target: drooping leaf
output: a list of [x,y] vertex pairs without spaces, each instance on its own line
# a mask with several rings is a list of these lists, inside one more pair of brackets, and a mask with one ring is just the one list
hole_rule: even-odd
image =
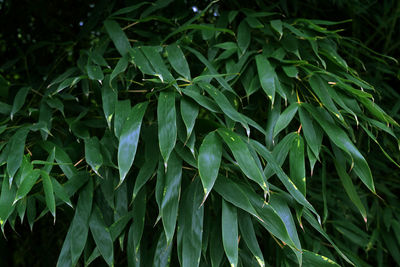
[[264,91],[273,104],[275,99],[276,86],[275,81],[275,71],[268,59],[262,55],[258,55],[255,57],[258,73],[258,74],[261,86]]
[[269,192],[269,187],[267,183],[266,184],[266,179],[263,172],[259,168],[256,163],[256,159],[251,155],[246,143],[243,142],[240,136],[233,132],[227,129],[221,128],[217,131],[224,141],[228,146],[232,152],[239,166],[245,175],[252,180],[258,183],[264,191]]
[[292,103],[289,107],[285,109],[279,117],[275,125],[274,130],[273,137],[275,138],[277,134],[279,134],[283,129],[287,128],[287,127],[295,115],[298,109],[298,104],[296,103]]
[[99,170],[103,163],[103,160],[102,155],[100,151],[100,145],[99,141],[97,137],[92,137],[90,138],[85,140],[85,156],[86,162],[90,165],[94,172],[100,176],[99,171]]
[[211,132],[205,137],[199,150],[198,160],[198,164],[199,174],[203,185],[204,193],[204,200],[206,199],[211,190],[218,175],[221,161],[222,151],[222,146],[219,138],[215,132]]
[[173,152],[170,157],[168,161],[168,167],[167,171],[165,175],[165,182],[163,192],[161,207],[161,216],[163,223],[166,236],[167,243],[170,244],[175,232],[176,223],[178,212],[180,191],[182,175],[182,160]]
[[29,131],[27,128],[23,127],[16,131],[16,132],[11,138],[7,146],[9,146],[9,152],[7,160],[7,171],[11,181],[12,181],[14,176],[21,165],[24,152],[26,138]]
[[109,266],[114,266],[114,258],[113,241],[111,237],[110,231],[105,224],[103,217],[100,210],[97,206],[94,206],[89,221],[90,230],[92,234],[94,240],[102,256]]
[[135,105],[131,110],[126,120],[123,125],[121,133],[119,145],[118,150],[118,165],[120,173],[120,184],[123,182],[133,163],[136,153],[143,117],[145,113],[148,104],[147,102],[143,102]]
[[162,92],[159,96],[158,104],[157,108],[158,128],[158,135],[160,150],[162,157],[163,157],[165,166],[167,166],[167,162],[169,161],[169,157],[175,145],[177,136],[176,116],[175,105],[175,97],[174,93],[168,92]]
[[230,263],[230,266],[236,267],[238,264],[238,230],[237,213],[237,209],[233,205],[229,203],[222,199],[222,218],[221,216],[222,224],[222,239],[225,253]]
[[20,110],[25,103],[26,97],[30,89],[30,87],[24,87],[19,89],[14,99],[12,107],[10,114],[11,120],[13,120],[14,115]]
[[193,130],[195,123],[199,110],[199,106],[191,100],[187,98],[183,97],[181,100],[180,105],[181,116],[186,127],[186,140],[188,140]]
[[52,183],[51,178],[46,171],[41,171],[41,174],[42,180],[45,196],[46,204],[51,213],[55,221],[56,211],[56,207],[55,203],[54,192]]
[[107,32],[114,44],[119,53],[123,56],[127,54],[131,48],[131,46],[127,37],[116,21],[112,20],[106,20],[105,22],[104,20],[104,25]]
[[167,45],[166,50],[168,54],[168,57],[167,57],[171,65],[174,69],[174,70],[185,78],[185,79],[189,80],[191,79],[189,66],[183,53],[179,46],[176,44],[172,44],[168,46]]

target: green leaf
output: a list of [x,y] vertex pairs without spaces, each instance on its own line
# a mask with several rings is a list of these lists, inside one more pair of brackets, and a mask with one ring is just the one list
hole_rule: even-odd
[[345,169],[346,164],[344,156],[338,149],[334,149],[335,156],[334,161],[335,166],[340,179],[345,190],[350,199],[357,208],[361,214],[366,224],[367,220],[367,213],[364,206],[361,201],[360,197],[355,188],[351,178],[347,173]]
[[97,65],[93,65],[89,64],[86,66],[86,70],[88,74],[89,79],[94,80],[102,81],[104,79],[104,75],[100,66]]
[[14,99],[12,107],[10,114],[11,120],[13,120],[14,115],[21,109],[25,102],[26,98],[27,95],[30,89],[30,87],[23,87],[19,89]]
[[157,76],[163,83],[165,82],[170,83],[174,81],[175,80],[172,75],[169,71],[164,62],[159,52],[160,50],[161,52],[161,47],[153,46],[145,46],[141,48],[143,53],[148,60],[155,71],[153,75]]
[[241,52],[241,54],[244,54],[249,46],[251,39],[251,31],[245,19],[238,25],[237,40],[238,46]]
[[120,140],[118,148],[118,165],[120,173],[120,180],[119,185],[123,182],[133,163],[137,149],[141,126],[144,115],[149,102],[143,102],[135,105],[131,110],[123,126],[121,133]]
[[149,61],[143,53],[141,47],[136,47],[132,49],[131,50],[131,56],[134,63],[139,69],[142,73],[150,75],[155,75],[155,71]]
[[216,78],[215,78],[221,86],[225,89],[229,91],[235,95],[237,95],[237,94],[227,82],[226,80],[219,76],[219,74],[215,68],[202,54],[195,50],[189,47],[184,47],[196,56],[207,68],[212,75],[216,75]]
[[210,84],[200,83],[201,88],[205,89],[207,92],[214,100],[221,109],[225,115],[235,121],[240,122],[245,129],[248,136],[250,135],[250,129],[244,116],[235,109],[233,107],[230,103],[226,96],[220,91],[214,87]]
[[306,194],[306,180],[305,167],[304,146],[304,142],[302,136],[298,133],[292,144],[289,153],[290,176],[293,182],[296,186],[301,192],[305,196]]
[[321,143],[317,137],[316,129],[314,127],[313,122],[310,117],[306,110],[301,106],[298,110],[299,112],[300,122],[302,126],[303,133],[308,145],[315,156],[318,157],[320,151]]
[[375,188],[374,183],[370,169],[365,159],[351,141],[345,132],[333,122],[333,120],[330,116],[324,109],[320,108],[314,108],[313,106],[303,103],[302,105],[309,111],[318,123],[319,123],[333,143],[351,156],[352,160],[354,163],[354,170],[364,184],[375,194]]
[[85,139],[85,159],[86,161],[91,167],[96,174],[100,176],[99,171],[99,170],[103,163],[103,160],[102,155],[100,151],[100,145],[99,141],[97,137],[90,137],[92,138]]
[[156,248],[154,252],[153,267],[165,267],[169,266],[172,248],[173,246],[167,242],[165,233],[161,231],[157,244]]
[[251,202],[250,197],[245,189],[242,184],[237,183],[223,176],[219,176],[214,185],[214,190],[220,194],[225,200],[229,202],[235,206],[244,210],[258,219],[262,221],[260,216],[255,209]]
[[16,195],[14,202],[15,203],[19,200],[26,196],[31,190],[32,188],[35,184],[41,173],[39,169],[34,169],[25,175],[23,180],[22,180],[21,184],[18,189]]
[[24,152],[26,138],[29,131],[27,128],[23,127],[16,131],[10,139],[8,144],[9,148],[9,152],[7,160],[7,171],[11,181],[13,180],[14,176],[21,165]]
[[131,46],[127,37],[116,21],[112,20],[105,20],[104,23],[105,28],[109,36],[110,37],[119,53],[123,56],[128,53],[131,48]]
[[71,207],[73,207],[73,206],[67,193],[63,185],[62,185],[55,179],[51,179],[52,184],[55,196],[57,197],[65,203]]
[[224,250],[227,257],[230,263],[230,266],[236,267],[238,264],[238,230],[237,213],[237,209],[233,205],[229,203],[222,199],[222,238]]
[[256,163],[256,159],[258,162],[258,158],[254,159],[249,150],[246,143],[243,142],[240,136],[233,132],[227,129],[221,128],[217,131],[224,141],[228,146],[232,152],[240,168],[247,177],[252,180],[258,183],[265,192],[269,192],[269,187],[267,183],[266,184],[266,179],[263,172],[261,171]]
[[119,139],[120,139],[120,135],[123,127],[128,116],[131,110],[131,106],[129,98],[125,100],[119,101],[116,102],[115,107],[114,126],[114,130],[115,136]]
[[160,149],[161,154],[164,160],[164,164],[167,169],[167,162],[169,161],[169,157],[175,145],[177,136],[176,116],[175,105],[175,97],[174,93],[170,92],[161,92],[159,96],[157,107],[158,132],[158,136]]
[[[132,227],[132,231],[129,236],[132,240],[133,242],[133,246],[134,254],[130,254],[132,255],[136,255],[139,253],[140,245],[142,237],[145,224],[146,206],[146,199],[147,201],[146,191],[144,187],[142,190],[140,190],[135,199],[132,206],[132,210],[133,218],[136,218],[133,220]],[[138,259],[135,259],[136,263]]]
[[341,266],[337,264],[337,263],[326,257],[310,251],[304,250],[303,251],[303,262],[304,266],[312,266],[329,267],[333,267],[333,266],[337,267]]
[[279,117],[275,125],[274,129],[273,138],[275,138],[283,129],[287,128],[287,127],[295,115],[298,109],[298,104],[296,103],[292,103],[290,106],[285,109]]
[[176,44],[172,44],[168,46],[167,45],[166,50],[168,55],[167,57],[171,65],[174,69],[174,70],[185,78],[185,79],[190,80],[191,78],[190,73],[190,69],[183,53],[179,46]]
[[5,223],[8,218],[11,214],[14,211],[15,207],[13,204],[17,190],[15,185],[13,184],[10,188],[9,183],[7,176],[4,176],[2,182],[0,200],[0,226],[3,230],[4,229]]
[[202,195],[201,185],[198,179],[191,183],[189,187],[185,197],[183,199],[183,208],[180,212],[179,216],[184,217],[184,223],[182,235],[182,266],[186,266],[190,267],[195,266],[199,266],[201,253],[202,244],[203,228],[204,206],[200,207],[203,196]]
[[243,212],[239,211],[238,217],[239,227],[241,235],[247,246],[250,250],[256,259],[259,265],[259,266],[264,267],[265,263],[263,255],[258,243],[254,229],[253,223],[250,216],[247,214]]
[[339,112],[330,95],[327,88],[329,86],[326,81],[322,80],[319,75],[314,75],[310,78],[309,83],[312,89],[321,101],[326,108],[330,111],[338,118],[343,121],[344,120],[340,112]]
[[76,208],[75,214],[70,226],[69,231],[71,240],[70,241],[70,253],[73,265],[76,264],[85,247],[89,229],[89,220],[92,208],[93,196],[93,183],[91,178],[89,181],[81,191],[79,195],[78,202]]
[[186,127],[186,140],[188,140],[193,130],[195,123],[199,110],[199,106],[187,97],[183,97],[181,98],[180,107],[181,115],[184,123]]
[[279,40],[282,37],[283,33],[282,25],[282,21],[280,20],[272,20],[271,19],[270,24],[273,30],[274,29],[279,35]]
[[54,194],[52,182],[50,177],[47,172],[43,171],[41,171],[41,174],[44,192],[45,194],[45,198],[46,204],[51,213],[55,221],[56,213],[56,208]]
[[282,66],[282,68],[287,76],[291,78],[299,78],[298,73],[298,69],[294,66]]
[[254,140],[250,140],[250,143],[256,150],[269,164],[278,177],[290,194],[297,202],[305,207],[311,211],[317,216],[320,222],[320,217],[312,205],[308,201],[298,188],[286,174],[278,164],[273,156],[270,151],[269,151],[262,145],[258,142]]
[[168,161],[168,167],[167,171],[165,175],[165,181],[161,205],[161,217],[163,222],[165,234],[166,234],[167,243],[170,244],[174,235],[177,217],[178,213],[179,201],[182,173],[182,160],[173,152],[170,157]]
[[220,108],[218,106],[214,101],[207,97],[200,94],[200,93],[197,86],[195,85],[189,85],[184,91],[183,89],[183,94],[188,96],[197,102],[198,104],[212,112],[219,113],[221,112]]
[[112,87],[112,82],[119,74],[124,73],[128,66],[128,54],[125,54],[127,55],[121,57],[118,61],[111,74],[109,81],[109,86]]
[[99,208],[95,205],[89,220],[89,224],[92,235],[98,249],[106,262],[109,266],[113,266],[114,262],[113,241],[109,230],[106,226],[103,217]]
[[201,181],[203,185],[204,193],[204,202],[211,190],[218,175],[221,161],[222,151],[222,146],[219,138],[215,132],[211,132],[205,137],[201,145],[199,150],[198,161],[198,168]]
[[262,88],[269,98],[273,105],[275,98],[276,85],[275,82],[275,76],[276,76],[274,68],[271,65],[268,59],[262,55],[258,55],[255,57],[260,83]]
[[117,97],[118,99],[117,92],[113,89],[112,89],[110,85],[111,83],[111,79],[109,75],[107,75],[101,88],[102,104],[105,117],[106,120],[109,128],[111,128],[111,121],[113,116],[116,109]]

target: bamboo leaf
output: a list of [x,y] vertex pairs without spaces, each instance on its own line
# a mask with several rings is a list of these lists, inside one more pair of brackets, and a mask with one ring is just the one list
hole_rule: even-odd
[[176,116],[175,105],[175,97],[174,93],[168,92],[162,92],[159,96],[158,107],[157,105],[158,128],[158,135],[160,150],[162,156],[164,160],[164,164],[166,167],[170,155],[175,145],[177,136]]
[[91,167],[96,174],[100,176],[99,171],[99,170],[103,163],[103,158],[100,151],[100,145],[99,141],[97,137],[91,137],[93,138],[86,139],[85,142],[85,157],[86,161]]
[[177,44],[173,44],[166,47],[166,50],[168,54],[168,59],[171,65],[174,69],[174,70],[185,78],[185,79],[189,80],[191,79],[189,66],[183,53],[179,46]]
[[181,98],[180,107],[181,115],[184,123],[186,127],[186,140],[188,140],[193,130],[195,123],[199,110],[199,106],[191,100],[188,98],[183,97]]
[[198,160],[198,164],[199,174],[203,185],[204,193],[204,200],[206,199],[209,193],[210,193],[215,181],[217,178],[221,161],[222,151],[222,146],[219,138],[215,132],[211,132],[205,137],[199,150]]
[[230,266],[234,266],[234,267],[238,265],[238,231],[237,212],[236,208],[231,204],[222,199],[222,239],[225,252],[228,259],[230,263]]
[[131,46],[129,42],[127,37],[116,21],[112,20],[105,20],[104,23],[105,28],[109,36],[113,42],[120,55],[123,56],[128,53],[131,48]]
[[283,129],[287,128],[287,127],[297,112],[298,108],[298,104],[296,103],[292,103],[289,107],[285,109],[279,117],[275,125],[274,129],[273,138],[275,138]]
[[276,89],[275,78],[276,74],[274,69],[267,58],[262,55],[258,55],[255,57],[258,73],[258,74],[261,86],[264,91],[273,104],[275,99],[275,93]]
[[245,175],[250,179],[258,183],[265,192],[269,192],[269,187],[267,183],[266,184],[266,179],[263,172],[259,168],[256,163],[256,159],[258,162],[258,158],[254,159],[249,150],[246,143],[243,142],[240,136],[233,132],[227,129],[220,128],[217,132],[228,146],[232,152],[239,166]]
[[30,89],[30,87],[24,87],[19,89],[14,99],[10,114],[11,120],[13,120],[14,115],[21,109],[25,102],[26,98],[27,95]]
[[178,213],[179,201],[179,197],[181,184],[182,174],[182,161],[174,151],[168,161],[168,169],[165,175],[165,181],[161,205],[161,216],[163,223],[166,236],[167,243],[170,244],[174,235],[177,217]]
[[94,240],[102,256],[109,266],[113,266],[114,262],[113,257],[114,257],[113,246],[113,241],[109,230],[106,226],[102,215],[100,209],[94,205],[92,213],[89,220],[90,229]]
[[120,173],[120,180],[119,184],[122,184],[133,163],[136,153],[143,117],[147,108],[148,104],[147,102],[143,102],[135,105],[131,110],[126,120],[123,125],[121,133],[120,140],[118,148],[118,165]]
[[54,218],[54,222],[55,221],[56,213],[56,207],[55,203],[54,192],[52,182],[50,177],[47,172],[43,171],[41,171],[41,174],[45,197],[46,204],[51,213]]

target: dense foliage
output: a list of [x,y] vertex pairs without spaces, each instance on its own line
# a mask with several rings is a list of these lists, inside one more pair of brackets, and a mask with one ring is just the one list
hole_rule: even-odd
[[[71,28],[60,29],[60,20],[36,22],[47,10],[29,6],[39,17],[21,15],[33,25],[20,24],[18,35],[9,35],[6,30],[0,37],[0,49],[10,55],[0,69],[1,164],[0,223],[5,237],[15,239],[14,231],[19,232],[28,227],[41,234],[40,240],[55,245],[50,250],[58,255],[47,265],[70,266],[80,265],[155,266],[317,266],[382,266],[400,264],[400,226],[398,190],[399,167],[398,118],[398,95],[394,88],[398,71],[397,61],[372,50],[351,36],[357,32],[356,22],[352,33],[340,31],[349,21],[321,20],[321,13],[303,11],[315,1],[282,1],[273,5],[261,1],[224,3],[208,2],[201,6],[180,1],[160,0],[154,3],[143,2],[124,4],[107,1],[87,5],[74,17],[74,10],[56,10],[65,3],[48,7],[56,13],[70,15]],[[384,45],[382,53],[392,54],[397,45],[391,38],[398,24],[387,16],[388,33],[379,39]],[[43,265],[46,260],[26,259],[21,248],[7,261],[22,266]],[[6,0],[0,9],[11,12],[17,7]],[[53,232],[46,232],[49,226],[42,221],[50,218],[55,224]],[[400,7],[395,1],[385,1],[389,11]],[[39,248],[30,256],[39,258],[41,244],[29,244]],[[45,35],[41,26],[46,27],[53,35]],[[35,40],[34,36],[46,36],[46,40]]]

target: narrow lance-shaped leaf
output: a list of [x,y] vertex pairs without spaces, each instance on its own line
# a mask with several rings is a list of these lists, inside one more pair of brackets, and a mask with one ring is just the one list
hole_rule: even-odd
[[222,239],[225,253],[230,263],[230,266],[235,267],[238,265],[238,230],[237,213],[237,209],[233,205],[229,203],[222,199]]
[[175,97],[174,93],[170,92],[161,92],[159,96],[158,104],[157,109],[158,131],[158,135],[160,150],[162,156],[164,160],[164,164],[166,168],[169,157],[175,145],[177,137],[176,115],[175,106]]
[[254,140],[250,140],[250,143],[256,150],[271,166],[273,170],[277,175],[280,181],[283,183],[285,187],[297,202],[305,207],[315,214],[320,222],[320,217],[314,208],[299,190],[297,187],[285,173],[276,161],[270,151],[269,151],[262,145],[258,142]]
[[28,129],[23,127],[18,130],[17,131],[11,138],[8,145],[6,146],[9,146],[9,152],[7,160],[7,171],[9,176],[10,176],[9,180],[12,181],[14,177],[15,174],[21,165],[24,152],[25,142],[27,135],[29,131]]
[[74,217],[70,226],[71,236],[70,245],[70,256],[72,260],[72,266],[76,264],[85,247],[89,229],[89,220],[92,208],[93,196],[93,183],[92,179],[89,179],[88,183],[81,189],[78,200]]
[[115,105],[114,127],[114,131],[115,135],[119,140],[121,133],[122,129],[127,118],[130,112],[131,108],[130,100],[128,98],[127,100],[117,101]]
[[54,218],[54,222],[55,221],[56,215],[56,210],[54,194],[53,186],[51,180],[51,179],[47,172],[43,171],[41,171],[41,174],[44,192],[45,194],[45,198],[46,204],[51,213]]
[[93,208],[92,214],[90,217],[89,223],[91,232],[96,245],[104,259],[109,266],[113,266],[114,257],[113,246],[113,241],[110,232],[105,223],[102,215],[100,209],[95,205]]
[[96,65],[88,64],[87,66],[86,64],[86,69],[89,79],[94,80],[102,81],[104,79],[104,75],[102,70],[100,66]]
[[367,214],[364,205],[363,205],[350,176],[347,173],[345,169],[346,164],[344,156],[341,152],[341,151],[336,148],[334,148],[335,159],[334,160],[335,166],[340,179],[346,192],[350,199],[354,204],[357,208],[361,214],[366,224],[367,220]]
[[243,142],[240,136],[233,132],[227,129],[220,128],[217,131],[224,141],[228,146],[232,152],[239,166],[245,175],[252,180],[258,183],[265,192],[269,192],[269,187],[267,183],[263,172],[259,168],[255,161],[259,159],[254,159],[249,150],[246,143]]
[[279,117],[274,128],[273,138],[275,138],[277,134],[279,134],[283,129],[287,128],[287,127],[295,115],[297,111],[298,107],[298,104],[296,103],[292,103],[289,107],[285,109]]
[[168,46],[167,45],[166,50],[168,55],[167,57],[171,65],[174,69],[174,70],[185,78],[185,79],[190,80],[191,78],[190,73],[190,69],[183,53],[179,46],[176,44],[172,44]]
[[242,125],[246,130],[247,135],[249,136],[250,134],[250,129],[244,116],[235,109],[233,107],[230,103],[229,101],[223,93],[214,87],[210,84],[202,83],[200,83],[200,86],[207,91],[207,92],[215,101],[224,113],[226,115],[233,120],[238,122],[242,124]]
[[184,209],[180,211],[179,216],[184,216],[183,236],[182,255],[182,266],[193,267],[199,266],[201,253],[203,233],[203,228],[204,206],[199,208],[200,204],[202,200],[202,195],[201,184],[197,178],[190,186],[186,195],[186,199],[184,201]]
[[14,116],[20,109],[21,109],[25,102],[26,98],[27,95],[30,89],[30,87],[24,87],[19,89],[14,99],[14,100],[10,115],[11,119],[12,121]]
[[121,133],[119,145],[118,150],[118,165],[120,173],[120,180],[119,185],[123,182],[127,174],[133,163],[137,149],[141,126],[144,115],[148,104],[147,102],[143,102],[135,105],[131,110],[123,126]]
[[180,107],[181,115],[184,123],[186,127],[186,140],[188,140],[193,130],[195,123],[199,110],[199,106],[193,101],[190,98],[184,97],[181,98]]
[[168,169],[165,175],[165,181],[162,199],[161,208],[161,216],[163,223],[167,241],[169,245],[170,244],[174,235],[175,230],[178,211],[179,203],[179,199],[181,183],[182,173],[182,160],[173,152],[170,157],[168,163]]
[[237,40],[238,46],[241,52],[241,54],[244,54],[246,51],[250,43],[251,39],[251,32],[246,20],[242,20],[238,27]]
[[25,176],[25,177],[18,189],[16,195],[14,202],[15,203],[19,200],[26,196],[31,190],[32,188],[35,184],[40,175],[40,170],[36,169],[35,169],[31,171]]
[[290,176],[293,182],[305,197],[306,193],[306,186],[305,167],[304,146],[304,142],[302,136],[298,133],[292,144],[289,153]]
[[304,103],[302,105],[308,109],[308,110],[325,131],[325,132],[334,144],[349,154],[354,162],[354,170],[364,184],[374,193],[376,193],[374,183],[372,176],[371,171],[364,157],[354,145],[351,141],[347,134],[339,127],[334,123],[328,112],[322,108],[316,108],[308,104]]
[[144,46],[141,48],[143,53],[148,60],[155,71],[154,75],[160,78],[161,82],[165,82],[170,83],[174,81],[174,79],[172,75],[169,71],[164,62],[159,52],[161,48],[154,46]]
[[85,157],[86,161],[91,167],[96,174],[100,176],[99,172],[98,172],[103,163],[103,160],[102,155],[100,151],[100,145],[99,141],[97,137],[93,137],[85,140]]
[[123,56],[128,53],[131,48],[131,46],[127,37],[121,28],[116,21],[112,20],[106,20],[105,22],[104,20],[104,25],[108,34],[110,37],[119,53]]
[[239,227],[241,235],[247,246],[250,250],[256,259],[259,265],[259,266],[264,267],[265,263],[263,255],[258,243],[254,229],[253,223],[250,216],[241,211],[240,210],[238,215]]
[[118,61],[116,65],[111,74],[109,81],[109,85],[112,89],[112,82],[117,76],[125,71],[128,66],[128,54],[125,54],[127,55],[121,57]]
[[274,103],[276,87],[275,82],[275,76],[276,76],[274,68],[271,65],[269,61],[265,56],[261,55],[257,55],[255,58],[259,77],[261,86],[273,104]]
[[219,138],[215,132],[211,132],[205,137],[201,146],[200,146],[198,158],[198,164],[199,174],[203,185],[204,191],[204,202],[211,190],[218,175],[220,165],[221,161],[222,151],[222,146]]
[[16,187],[14,183],[11,187],[9,186],[8,177],[4,175],[2,182],[0,198],[0,226],[3,230],[6,221],[11,214],[14,210],[16,206],[13,206],[13,202],[15,198],[16,191]]
[[115,107],[117,100],[117,92],[113,89],[112,89],[110,85],[111,83],[111,79],[109,75],[107,75],[101,88],[101,91],[103,111],[109,128],[111,127],[111,121],[113,116],[115,112]]
[[156,267],[165,267],[169,266],[171,254],[172,249],[173,245],[167,242],[165,232],[161,232],[157,244],[156,248],[154,252],[153,265],[151,266]]

